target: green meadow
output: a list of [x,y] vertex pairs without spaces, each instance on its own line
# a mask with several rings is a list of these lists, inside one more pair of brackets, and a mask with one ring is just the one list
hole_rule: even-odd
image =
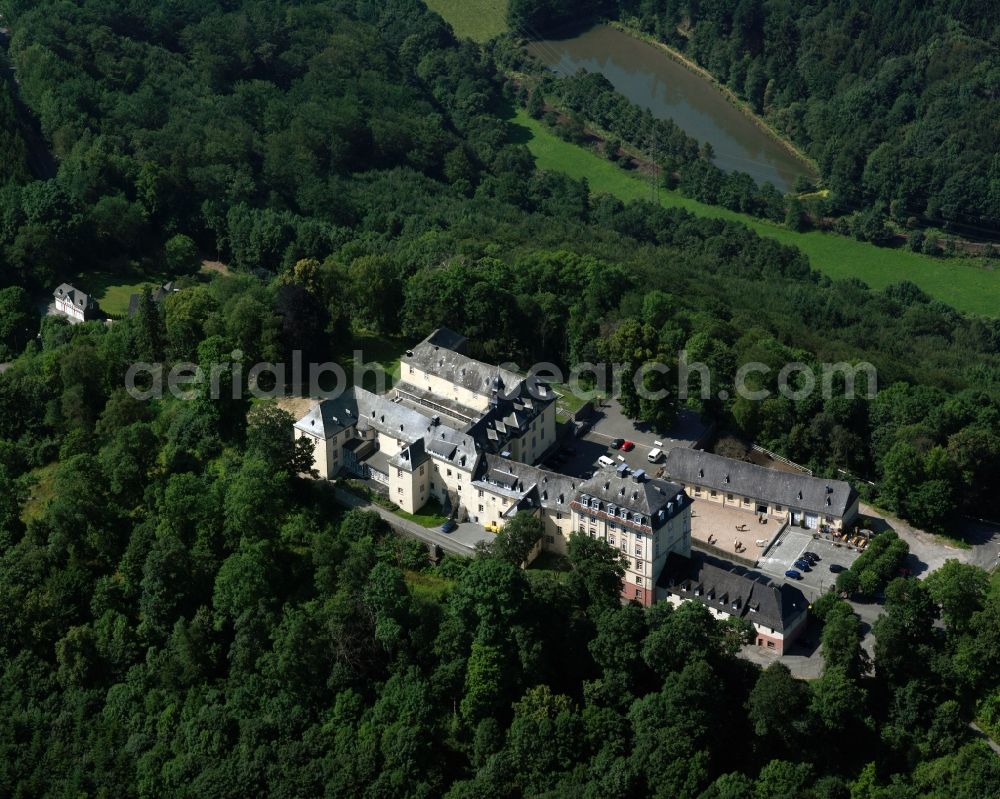
[[483,42],[506,31],[508,26],[506,21],[508,4],[507,0],[425,0],[427,6],[439,14],[450,23],[458,36],[470,38],[476,41]]
[[[741,222],[762,235],[799,248],[808,256],[813,267],[834,279],[857,277],[875,289],[906,280],[911,281],[929,294],[962,311],[993,317],[1000,314],[1000,272],[987,268],[984,259],[934,258],[906,250],[882,248],[836,234],[814,231],[799,233],[769,222],[690,199],[677,192],[660,189],[660,201],[663,206],[683,208],[695,214]],[[519,109],[513,123],[520,128],[519,137],[526,143],[541,169],[561,172],[578,179],[586,177],[593,192],[610,194],[626,201],[653,198],[649,181],[634,173],[627,172],[585,148],[563,141],[541,123]]]

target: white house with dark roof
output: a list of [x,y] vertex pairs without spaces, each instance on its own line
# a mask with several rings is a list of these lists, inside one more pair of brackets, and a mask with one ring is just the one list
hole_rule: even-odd
[[807,528],[816,529],[824,525],[832,529],[841,529],[850,525],[858,515],[859,497],[851,485],[845,481],[810,476],[801,473],[776,470],[698,450],[674,448],[666,455],[665,470],[669,478],[680,484],[691,497],[758,514],[765,514]]
[[98,311],[97,304],[91,296],[68,284],[64,283],[53,291],[53,306],[56,312],[65,316],[74,322],[82,322],[95,317]]
[[686,557],[678,553],[671,553],[656,583],[656,599],[678,606],[685,601],[696,601],[708,608],[718,620],[732,617],[743,618],[752,623],[756,636],[756,645],[781,655],[805,631],[809,604],[798,587],[786,584],[778,586],[762,578],[755,579],[736,571],[723,568],[706,562],[702,556]]

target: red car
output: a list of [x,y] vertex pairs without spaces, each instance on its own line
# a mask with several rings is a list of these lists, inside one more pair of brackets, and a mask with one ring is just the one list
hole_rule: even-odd
[[627,452],[631,451],[635,448],[635,444],[633,442],[626,440],[621,444],[621,450]]

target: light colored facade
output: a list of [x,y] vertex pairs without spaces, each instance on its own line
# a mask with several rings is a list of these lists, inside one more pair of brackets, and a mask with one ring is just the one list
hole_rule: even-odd
[[82,322],[94,317],[97,312],[96,302],[90,296],[68,284],[61,284],[53,293],[54,307],[57,312],[76,322]]
[[[402,382],[382,396],[355,387],[337,399],[320,402],[295,424],[295,436],[308,436],[315,442],[315,468],[323,478],[333,478],[341,468],[386,484],[390,499],[406,512],[414,513],[433,497],[446,508],[467,513],[470,518],[478,518],[479,499],[471,487],[483,456],[494,454],[515,462],[534,463],[556,443],[555,394],[541,382],[474,360],[448,346],[463,348],[465,339],[442,328],[408,353],[401,367],[404,378],[412,377],[414,382]],[[367,443],[365,466],[358,462],[359,442]]]
[[623,582],[623,597],[650,606],[655,598],[655,585],[669,554],[676,553],[687,556],[691,553],[691,501],[676,484],[647,478],[642,470],[632,473],[621,467],[601,470],[582,485],[571,503],[571,530],[601,540],[622,551],[629,563]]
[[803,474],[776,470],[697,450],[676,447],[668,453],[665,468],[671,479],[680,484],[690,497],[703,501],[709,501],[759,515],[763,514],[808,529],[817,529],[824,525],[832,530],[840,530],[851,524],[858,515],[859,497],[852,487],[844,481],[813,477]]

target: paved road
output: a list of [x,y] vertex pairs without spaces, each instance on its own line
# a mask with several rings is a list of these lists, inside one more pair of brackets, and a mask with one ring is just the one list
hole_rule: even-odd
[[446,552],[467,557],[473,555],[475,543],[479,540],[488,540],[491,536],[480,526],[467,523],[462,524],[450,534],[443,533],[439,528],[426,528],[408,520],[403,519],[390,511],[342,489],[335,489],[335,497],[339,503],[347,507],[375,511],[399,534],[420,540],[426,543],[439,546]]
[[917,577],[922,578],[943,565],[946,560],[954,559],[990,570],[1000,565],[1000,525],[969,520],[967,534],[973,545],[970,549],[960,549],[949,545],[933,535],[913,527],[906,522],[863,503],[860,506],[860,512],[864,515],[883,520],[890,526],[908,543],[911,553],[911,566]]

